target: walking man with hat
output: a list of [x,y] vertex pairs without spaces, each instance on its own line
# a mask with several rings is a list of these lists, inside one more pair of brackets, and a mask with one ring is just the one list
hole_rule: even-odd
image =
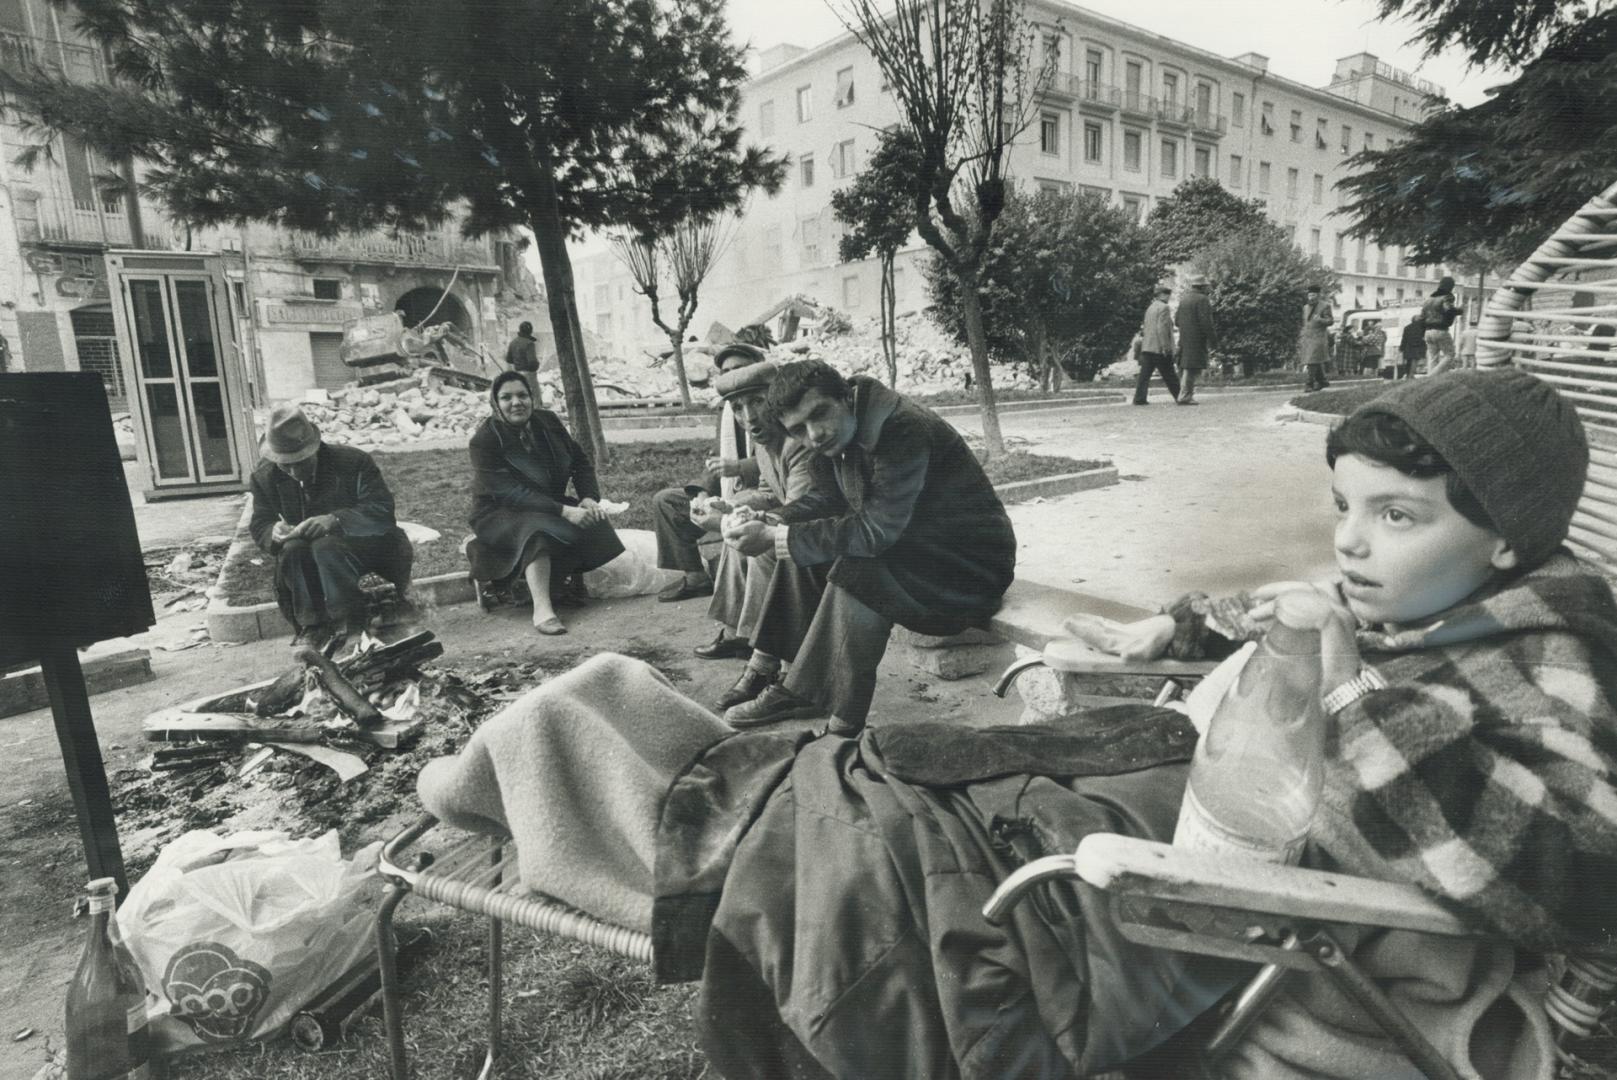
[[371,455],[354,448],[323,443],[317,428],[296,405],[286,404],[273,409],[250,484],[253,506],[249,529],[260,549],[275,558],[275,592],[280,611],[297,632],[294,639],[321,647],[364,629],[367,605],[358,582],[371,571],[392,582],[405,600],[414,553],[408,538],[395,522],[393,497]]
[[1187,282],[1187,289],[1177,309],[1175,321],[1179,334],[1179,364],[1183,389],[1178,398],[1178,405],[1197,405],[1194,396],[1196,383],[1201,371],[1207,368],[1210,350],[1217,337],[1211,302],[1206,292],[1209,284],[1207,276],[1198,272],[1191,275]]
[[1173,318],[1167,303],[1172,293],[1171,286],[1160,282],[1153,291],[1153,298],[1145,313],[1142,326],[1138,374],[1133,401],[1134,405],[1146,405],[1148,389],[1153,371],[1159,372],[1171,396],[1177,400],[1180,392],[1180,381],[1173,368],[1175,345]]

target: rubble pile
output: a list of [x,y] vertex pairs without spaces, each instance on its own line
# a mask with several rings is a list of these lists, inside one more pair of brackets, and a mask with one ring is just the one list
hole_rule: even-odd
[[[898,388],[908,394],[924,394],[966,389],[966,375],[972,370],[970,351],[937,325],[923,312],[901,315],[896,322]],[[881,347],[879,319],[875,316],[854,320],[852,332],[833,336],[814,336],[776,346],[772,353],[782,359],[821,358],[847,374],[869,374],[886,381],[887,371]],[[1038,382],[1022,368],[995,364],[992,374],[996,388],[1034,388]]]
[[196,611],[206,607],[208,590],[214,585],[231,543],[229,535],[201,536],[180,547],[153,548],[143,551],[143,559],[154,606],[159,612],[166,610]]
[[448,384],[430,368],[424,368],[407,377],[371,387],[350,386],[328,390],[309,390],[303,405],[304,412],[319,427],[323,438],[332,443],[384,446],[435,438],[467,438],[489,411],[487,393]]

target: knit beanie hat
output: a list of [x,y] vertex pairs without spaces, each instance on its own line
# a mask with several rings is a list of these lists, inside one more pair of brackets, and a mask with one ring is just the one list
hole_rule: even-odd
[[1585,481],[1590,456],[1584,428],[1573,407],[1551,385],[1516,368],[1455,371],[1404,383],[1360,407],[1358,413],[1382,413],[1397,417],[1438,451],[1483,507],[1498,530],[1516,552],[1522,569],[1538,565],[1564,542]]

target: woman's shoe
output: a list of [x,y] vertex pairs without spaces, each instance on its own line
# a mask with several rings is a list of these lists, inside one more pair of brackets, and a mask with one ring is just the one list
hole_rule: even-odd
[[541,622],[533,624],[536,631],[541,635],[550,636],[565,635],[568,631],[564,624],[556,617],[552,617]]

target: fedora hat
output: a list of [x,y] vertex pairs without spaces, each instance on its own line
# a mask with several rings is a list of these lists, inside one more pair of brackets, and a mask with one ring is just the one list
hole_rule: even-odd
[[1187,286],[1198,287],[1205,287],[1209,285],[1209,279],[1204,273],[1198,272],[1194,272],[1189,275],[1186,282]]
[[292,464],[309,458],[318,451],[321,441],[318,429],[295,403],[275,406],[270,415],[266,432],[260,446],[260,455],[279,464]]

